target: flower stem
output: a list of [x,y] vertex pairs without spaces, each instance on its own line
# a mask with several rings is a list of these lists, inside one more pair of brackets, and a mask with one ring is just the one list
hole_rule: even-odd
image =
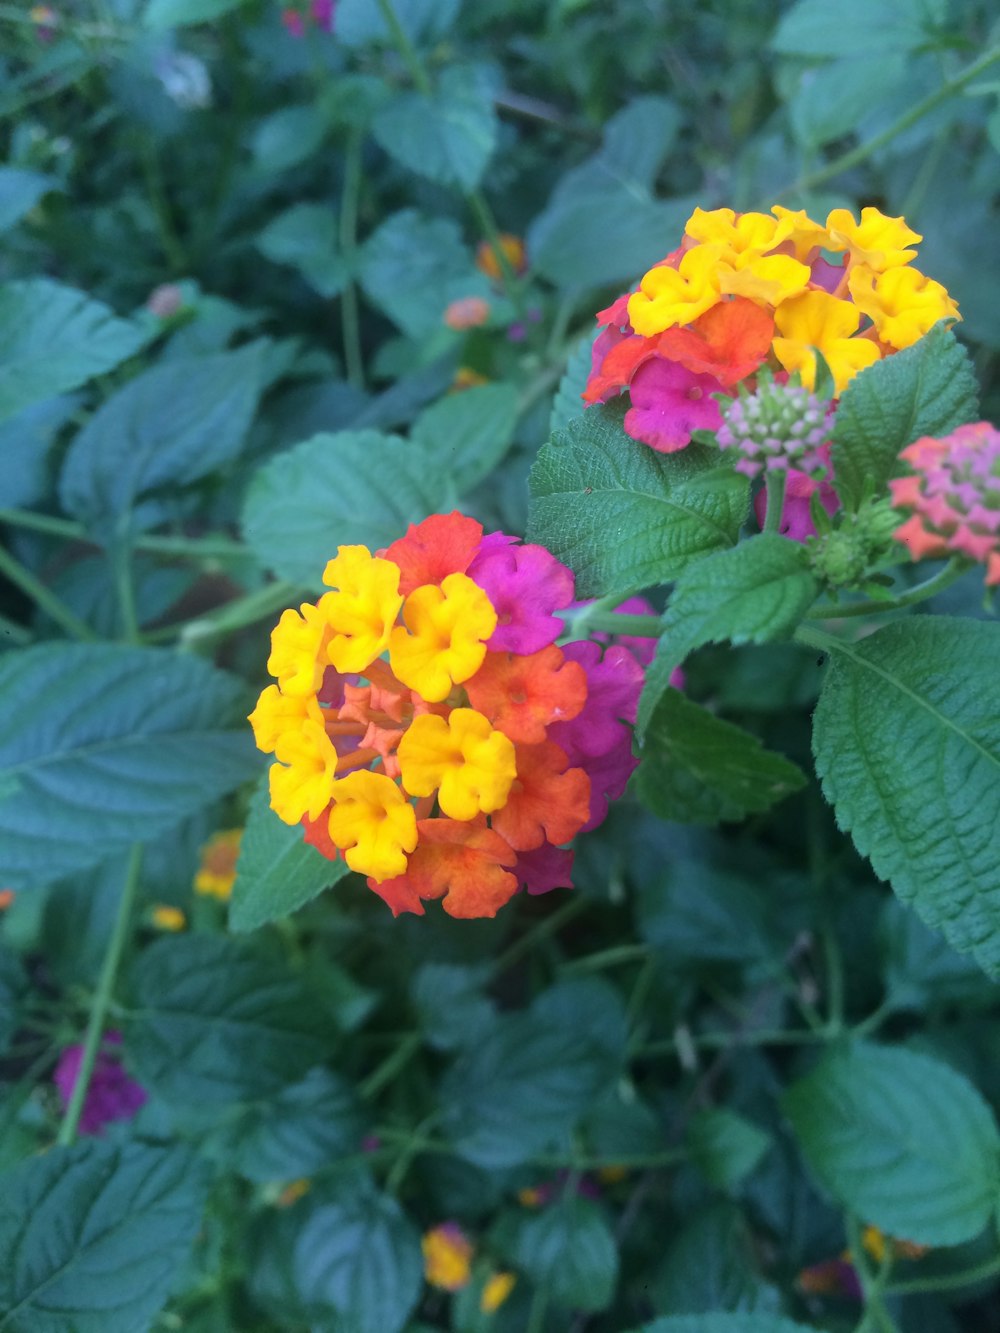
[[766,514],[763,532],[776,534],[780,533],[780,526],[783,512],[787,475],[782,471],[768,473],[766,480]]
[[94,641],[98,637],[92,629],[73,612],[34,574],[13,557],[7,550],[0,546],[0,573],[23,592],[71,637],[83,641]]
[[893,1284],[887,1288],[887,1294],[896,1295],[905,1295],[955,1290],[974,1285],[1000,1276],[1000,1255],[995,1257],[977,1266],[955,1273],[944,1274]]
[[779,192],[779,197],[810,190],[832,178],[864,162],[975,79],[1000,59],[1000,46],[995,46],[986,52],[959,74],[944,83],[935,91],[916,103],[881,132],[866,142],[847,151],[816,170],[801,177],[792,184]]
[[373,1072],[360,1084],[359,1093],[363,1100],[369,1100],[373,1098],[398,1075],[423,1044],[422,1033],[414,1032],[405,1037],[399,1044]]
[[893,599],[867,601],[842,605],[827,603],[812,607],[806,620],[821,620],[880,614],[903,609],[929,599],[950,586],[972,566],[966,558],[955,556],[933,576]]
[[105,953],[97,988],[90,1011],[79,1072],[57,1136],[57,1145],[68,1146],[74,1142],[87,1093],[91,1080],[109,1006],[128,931],[139,882],[142,860],[142,844],[134,844],[130,852],[124,885],[110,939]]
[[297,590],[291,583],[276,581],[237,598],[209,614],[189,621],[148,632],[144,638],[150,643],[179,638],[181,648],[191,648],[198,644],[244,627],[272,615],[274,611],[285,608],[296,598]]
[[417,51],[412,44],[395,11],[392,0],[377,0],[378,6],[389,29],[394,45],[407,68],[416,87],[423,95],[430,96],[433,90],[430,78]]

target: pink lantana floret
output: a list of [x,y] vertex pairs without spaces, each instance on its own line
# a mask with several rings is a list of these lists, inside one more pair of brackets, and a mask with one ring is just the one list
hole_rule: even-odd
[[631,406],[625,417],[624,426],[629,435],[662,453],[677,452],[689,443],[695,430],[716,430],[722,423],[721,411],[714,395],[723,391],[723,385],[712,376],[692,372],[678,363],[657,357],[643,363],[635,373],[630,384]]
[[495,544],[487,536],[467,573],[485,591],[497,613],[498,625],[488,642],[490,651],[505,651],[525,655],[540,651],[556,640],[565,627],[563,621],[553,613],[570,606],[574,593],[574,577],[571,571],[542,547],[528,544],[516,546]]

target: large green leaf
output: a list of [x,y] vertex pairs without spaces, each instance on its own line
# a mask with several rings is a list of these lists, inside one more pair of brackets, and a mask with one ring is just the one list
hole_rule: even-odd
[[809,1166],[822,1185],[849,1210],[891,1234],[934,1247],[956,1245],[974,1238],[993,1217],[1000,1188],[1000,1135],[992,1112],[975,1088],[952,1067],[921,1053],[858,1041],[830,1051],[807,1076],[789,1089],[783,1102]]
[[997,829],[1000,824],[1000,716],[993,687],[1000,645],[1000,625],[942,617],[916,616],[887,626],[858,644],[813,634],[808,641],[831,651],[832,662],[814,717],[813,744],[818,772],[839,824],[903,901],[912,906],[928,925],[940,930],[956,950],[970,952],[989,973],[1000,976],[1000,885],[997,878]]
[[932,0],[916,3],[912,0],[840,0],[835,9],[823,0],[798,0],[784,14],[771,41],[772,49],[783,54],[822,57],[883,55],[894,52],[912,51],[924,45],[932,35],[934,21],[942,21],[946,14],[946,4],[941,0]]
[[209,1144],[232,1168],[251,1180],[265,1182],[310,1177],[339,1158],[357,1152],[366,1122],[352,1087],[340,1077],[321,1067],[311,1070],[302,1081],[241,1110],[235,1122],[216,1131]]
[[494,80],[483,66],[451,66],[445,67],[436,89],[428,95],[415,90],[398,93],[376,114],[372,126],[374,136],[385,150],[406,167],[441,184],[456,185],[468,192],[477,186],[494,149],[497,135],[497,119],[493,104]]
[[665,1250],[650,1283],[654,1308],[690,1315],[721,1311],[745,1313],[780,1310],[781,1298],[777,1290],[763,1279],[750,1230],[740,1210],[733,1203],[719,1201],[693,1211],[685,1210],[683,1225],[665,1239]]
[[36,402],[0,423],[0,508],[14,508],[36,504],[47,492],[50,484],[48,454],[54,438],[79,407],[79,396],[62,395]]
[[968,354],[945,324],[939,324],[914,345],[865,369],[853,379],[841,398],[835,419],[832,454],[837,491],[845,502],[856,508],[868,485],[876,495],[885,489],[888,479],[900,472],[899,451],[921,436],[941,436],[978,417],[978,396],[974,371]]
[[257,239],[257,247],[265,257],[275,263],[289,266],[297,270],[303,278],[320,296],[328,299],[340,294],[350,276],[350,268],[340,251],[338,239],[338,220],[332,206],[300,202],[277,216],[262,230]]
[[340,1196],[313,1209],[298,1234],[294,1251],[293,1271],[296,1294],[311,1315],[315,1326],[335,1328],[354,1333],[399,1333],[416,1304],[422,1286],[423,1266],[419,1237],[394,1199],[366,1190],[344,1189]]
[[243,533],[262,563],[287,580],[318,588],[327,562],[341,544],[362,543],[374,549],[385,546],[404,534],[408,525],[453,504],[453,487],[443,468],[418,446],[372,430],[319,435],[276,457],[256,473],[248,493],[243,514]]
[[158,940],[141,954],[135,966],[133,1015],[126,1028],[125,1039],[130,1062],[141,1082],[180,1108],[222,1105],[274,1095],[302,1077],[327,1054],[332,1022],[298,976],[278,960],[261,954],[241,942],[217,936],[197,935]]
[[720,463],[717,451],[693,446],[673,455],[661,455],[625,435],[618,408],[594,408],[559,431],[541,450],[530,475],[531,503],[528,539],[543,545],[574,570],[580,597],[626,594],[677,578],[692,561],[734,544],[748,508],[747,481]]
[[116,317],[108,307],[78,291],[43,277],[12,282],[0,287],[0,421],[30,405],[74,388],[97,375],[103,374],[136,352],[144,341],[144,335],[138,326]]
[[803,545],[772,534],[759,534],[729,550],[721,551],[689,567],[678,579],[664,617],[664,629],[654,663],[648,671],[640,703],[638,722],[640,736],[645,730],[673,672],[695,648],[708,643],[728,640],[735,644],[761,643],[789,636],[817,595],[818,585],[809,568],[809,557]]
[[591,370],[593,339],[589,334],[581,339],[570,353],[552,404],[549,423],[549,435],[566,427],[570,421],[582,415],[587,407],[581,396],[586,387]]
[[451,218],[428,218],[411,208],[389,216],[363,244],[360,262],[360,280],[367,296],[408,336],[421,339],[445,331],[444,314],[450,302],[474,295],[490,300],[493,292],[488,280],[475,266],[459,227]]
[[445,1129],[460,1154],[467,1160],[486,1168],[518,1165],[547,1148],[564,1143],[574,1124],[590,1107],[598,1094],[615,1082],[616,1064],[590,1023],[573,1022],[573,1014],[562,1014],[563,1022],[554,1022],[546,1007],[544,992],[531,1012],[504,1016],[474,1045],[466,1049],[444,1077],[441,1093]]
[[[157,490],[192,483],[232,460],[240,450],[254,414],[260,389],[260,347],[254,344],[238,351],[160,365],[138,376],[106,401],[72,442],[66,456],[60,483],[60,496],[65,510],[85,523],[99,539],[106,541],[141,497]],[[128,520],[131,527],[157,520],[158,510],[153,508],[145,520],[141,511]]]
[[223,730],[238,717],[242,690],[238,681],[198,659],[161,650],[108,645],[51,644],[0,657],[0,696],[5,701],[0,730],[0,840],[4,849],[4,882],[12,888],[32,888],[94,865],[130,843],[156,836],[253,774],[257,765],[248,729]]
[[192,1153],[178,1147],[162,1148],[131,1144],[116,1146],[93,1139],[26,1160],[0,1179],[0,1327],[6,1333],[130,1333],[148,1327],[172,1290],[199,1227],[205,1192],[203,1173]]
[[746,1176],[753,1172],[773,1143],[772,1137],[748,1119],[725,1107],[712,1107],[696,1113],[688,1124],[686,1141],[694,1162],[711,1185],[724,1190],[735,1191]]
[[[351,48],[366,46],[373,43],[391,44],[392,36],[379,5],[367,0],[338,0],[336,18],[336,40]],[[414,42],[429,41],[442,36],[450,30],[460,6],[460,0],[394,0],[393,8],[404,32]]]
[[756,737],[709,712],[674,689],[667,689],[657,704],[646,731],[641,763],[632,781],[637,796],[656,815],[676,822],[713,824],[762,811],[806,785],[805,774],[784,756],[765,749]]
[[164,31],[173,28],[212,21],[247,3],[247,0],[149,0],[142,17],[146,26],[157,31]]
[[0,1054],[6,1050],[19,1027],[21,1002],[28,987],[27,977],[19,959],[8,947],[0,945]]
[[411,430],[411,439],[452,476],[457,493],[463,494],[490,475],[503,458],[511,444],[518,418],[518,393],[511,384],[489,384],[474,387],[442,398],[419,416]]
[[613,1299],[618,1273],[618,1254],[614,1238],[602,1211],[594,1202],[567,1192],[556,1202],[524,1220],[518,1230],[515,1248],[515,1262],[537,1285],[544,1287],[553,1303],[566,1308],[596,1312],[606,1309]]
[[229,925],[235,931],[253,930],[267,922],[287,916],[347,874],[348,869],[344,860],[330,861],[305,841],[302,826],[288,826],[271,810],[266,780],[258,789],[251,803],[240,850],[230,907]]

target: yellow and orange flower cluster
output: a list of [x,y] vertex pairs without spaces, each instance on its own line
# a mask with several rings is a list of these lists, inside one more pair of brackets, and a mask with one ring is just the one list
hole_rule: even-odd
[[565,846],[580,830],[599,822],[633,766],[629,727],[643,673],[627,650],[585,644],[555,646],[564,622],[554,613],[573,602],[573,574],[540,546],[522,545],[501,532],[484,536],[480,523],[455,513],[428,518],[380,554],[361,546],[341,546],[323,574],[328,590],[318,601],[285,611],[273,633],[268,669],[278,682],[265,688],[250,719],[259,748],[276,756],[270,771],[271,806],[285,823],[304,823],[307,840],[331,859],[341,855],[397,913],[423,911],[422,900],[443,897],[445,910],[456,917],[492,916],[521,886],[538,893],[567,883],[572,854]]
[[[798,212],[776,205],[770,214],[696,209],[687,223],[681,246],[643,276],[638,291],[622,296],[597,319],[608,326],[595,343],[593,371],[584,396],[588,402],[602,401],[629,388],[637,413],[628,432],[666,453],[684,446],[692,429],[712,427],[682,399],[701,405],[715,392],[727,392],[767,363],[775,371],[798,372],[807,388],[815,387],[818,350],[828,364],[839,396],[856,373],[883,357],[913,344],[942,318],[958,319],[958,308],[944,287],[912,266],[920,236],[901,219],[884,216],[877,208],[863,208],[859,222],[848,209],[832,209],[823,225]],[[682,444],[672,435],[657,442],[657,413],[694,415]]]

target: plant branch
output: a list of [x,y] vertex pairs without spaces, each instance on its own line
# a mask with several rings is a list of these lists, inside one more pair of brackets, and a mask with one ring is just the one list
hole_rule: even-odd
[[885,600],[877,599],[847,604],[827,603],[812,607],[807,617],[809,621],[881,614],[906,608],[926,600],[950,586],[971,567],[972,562],[960,556],[953,556],[943,568],[930,578],[894,598]]
[[82,620],[33,573],[18,561],[4,548],[0,545],[0,573],[23,592],[61,628],[71,637],[83,641],[95,641],[99,636]]

